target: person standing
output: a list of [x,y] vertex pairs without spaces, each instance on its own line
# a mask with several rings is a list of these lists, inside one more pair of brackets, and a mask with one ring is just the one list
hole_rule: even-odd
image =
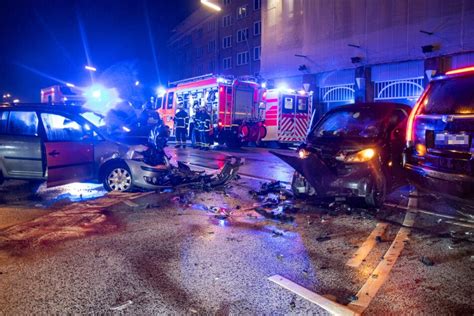
[[179,110],[174,117],[175,131],[177,146],[176,144],[175,148],[186,148],[187,128],[188,130],[189,120],[189,116],[188,114],[182,105],[179,108]]
[[201,109],[201,142],[202,146],[201,149],[207,151],[210,149],[210,142],[211,122],[211,118],[208,112],[207,111],[205,106],[202,106]]
[[204,148],[203,147],[202,137],[203,117],[202,113],[201,108],[199,108],[194,117],[194,127],[193,129],[195,137],[195,148],[200,149]]

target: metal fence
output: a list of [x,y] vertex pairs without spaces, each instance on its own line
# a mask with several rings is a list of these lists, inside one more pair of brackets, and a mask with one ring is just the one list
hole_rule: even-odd
[[337,85],[322,87],[318,88],[320,89],[320,101],[325,102],[353,102],[354,98],[355,98],[354,93],[354,84],[345,84],[341,85]]
[[420,96],[424,89],[423,82],[423,77],[417,77],[413,78],[410,78],[398,80],[380,81],[374,83],[374,100],[390,100],[399,99],[416,100]]

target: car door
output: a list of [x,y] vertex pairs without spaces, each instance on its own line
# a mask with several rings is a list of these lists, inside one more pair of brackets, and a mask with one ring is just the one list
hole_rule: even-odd
[[94,174],[94,146],[92,132],[86,124],[80,124],[75,120],[63,115],[50,113],[41,113],[40,115],[46,137],[44,142],[46,161],[47,159],[47,185],[48,187],[83,181],[92,179]]
[[278,137],[280,142],[294,142],[294,129],[296,109],[295,102],[295,96],[289,95],[281,95],[281,116],[280,120]]
[[38,133],[38,118],[35,111],[9,110],[0,111],[0,170],[5,178],[12,178],[30,180],[44,179],[44,166],[41,145],[41,139]]

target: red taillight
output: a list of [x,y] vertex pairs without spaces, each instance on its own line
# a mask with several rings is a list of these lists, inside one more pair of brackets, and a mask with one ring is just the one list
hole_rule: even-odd
[[222,93],[224,91],[224,87],[222,85],[219,89],[220,92]]
[[474,72],[474,66],[470,66],[472,67],[467,67],[453,70],[446,72],[446,75],[450,75],[463,73],[468,72]]
[[407,123],[406,134],[406,138],[407,146],[410,146],[414,138],[414,135],[413,126],[415,118],[420,112],[422,108],[425,104],[425,97],[431,86],[428,86],[417,101],[410,114]]
[[262,100],[266,100],[267,92],[265,92],[267,91],[263,92],[262,96]]
[[223,124],[220,120],[218,123],[219,128],[220,126],[221,128]]

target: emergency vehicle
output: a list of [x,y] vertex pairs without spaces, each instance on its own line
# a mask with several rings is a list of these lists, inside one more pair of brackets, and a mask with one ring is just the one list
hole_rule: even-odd
[[258,103],[259,99],[259,86],[256,82],[222,77],[211,74],[197,77],[170,83],[171,88],[167,89],[157,110],[164,122],[171,130],[174,137],[174,117],[177,109],[184,108],[189,114],[191,124],[198,108],[204,106],[211,117],[211,124],[213,128],[211,138],[221,144],[225,144],[229,147],[239,147],[244,142],[257,142],[265,136],[265,129],[259,115]]
[[87,99],[83,96],[83,92],[79,89],[71,86],[63,85],[55,85],[47,88],[41,89],[41,103],[59,104],[76,105],[81,105],[85,103]]
[[290,89],[268,89],[262,94],[263,104],[262,108],[263,112],[261,115],[264,119],[266,130],[266,136],[261,140],[264,142],[275,141],[282,144],[287,144],[303,142],[306,138],[310,122],[312,110],[312,92],[307,92],[304,90],[297,91]]

